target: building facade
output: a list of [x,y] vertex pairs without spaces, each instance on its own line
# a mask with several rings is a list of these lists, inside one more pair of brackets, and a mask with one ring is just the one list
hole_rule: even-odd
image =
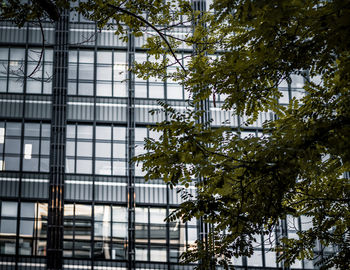
[[[141,62],[150,58],[142,48],[147,35],[155,34],[150,31],[143,37],[129,37],[128,42],[123,42],[109,29],[98,30],[95,24],[76,14],[62,14],[60,21],[55,24],[42,22],[42,26],[35,23],[28,23],[20,29],[8,21],[0,23],[0,269],[193,269],[194,265],[179,265],[179,254],[194,245],[199,233],[199,222],[195,220],[185,223],[178,222],[166,223],[163,219],[183,201],[177,189],[170,189],[161,179],[145,183],[141,166],[128,163],[132,157],[143,152],[144,137],[156,138],[160,135],[147,128],[166,118],[161,114],[149,115],[148,110],[159,108],[157,100],[165,101],[181,111],[185,108],[188,95],[180,85],[171,81],[162,82],[153,77],[144,81],[128,71],[134,60]],[[282,269],[284,265],[276,263],[276,253],[268,251],[272,244],[266,239],[259,239],[254,255],[249,258],[241,258],[234,261],[238,269]],[[212,101],[208,101],[208,110],[215,126],[220,126],[225,120],[233,128],[237,128],[245,119],[219,109],[225,96],[220,96],[213,107]],[[291,84],[281,85],[282,97],[280,103],[288,103],[291,98],[303,95],[303,77],[294,76]],[[271,238],[277,239],[280,234],[296,235],[296,230],[306,228],[311,224],[306,220],[287,219]],[[260,114],[258,121],[242,130],[242,136],[260,136],[262,123],[274,116],[270,113]],[[313,262],[305,260],[296,263],[291,269],[315,269]],[[184,44],[177,53],[184,62],[191,53],[192,48]],[[190,30],[191,26],[174,29],[172,34],[181,38]],[[189,191],[195,195],[195,188],[190,186]]]

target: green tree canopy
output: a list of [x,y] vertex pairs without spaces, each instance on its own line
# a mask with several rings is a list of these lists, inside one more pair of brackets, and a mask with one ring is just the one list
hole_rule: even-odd
[[[192,35],[188,37],[187,42],[193,43],[196,51],[185,71],[178,70],[173,76],[181,81],[185,88],[191,92],[194,98],[193,109],[181,113],[165,105],[163,110],[169,118],[154,128],[163,134],[160,141],[147,140],[146,148],[149,152],[137,158],[143,165],[148,180],[162,178],[172,186],[192,183],[194,178],[203,180],[195,183],[198,189],[197,196],[186,201],[171,218],[181,218],[186,221],[194,217],[203,219],[206,223],[214,225],[208,246],[209,254],[222,264],[233,256],[251,255],[254,235],[258,233],[269,234],[288,214],[295,217],[306,216],[312,218],[313,228],[297,232],[299,239],[281,239],[276,249],[287,267],[297,259],[317,257],[313,252],[316,239],[324,246],[335,245],[338,249],[331,257],[315,259],[326,268],[333,266],[346,270],[350,268],[350,211],[350,182],[346,175],[350,168],[350,100],[349,89],[350,53],[350,1],[269,0],[255,1],[221,0],[213,3],[214,13],[192,13],[196,26]],[[236,114],[250,116],[246,124],[255,121],[260,112],[271,111],[276,114],[276,120],[265,122],[262,137],[241,138],[226,128],[215,129],[199,120],[204,112],[200,110],[200,101],[216,94],[227,94],[223,109],[232,109]],[[305,90],[307,95],[300,100],[293,98],[287,106],[278,105],[277,99],[281,96],[277,86],[284,80],[290,83],[292,74],[302,75],[306,81]],[[205,260],[208,253],[199,248],[184,254],[185,261]],[[138,65],[138,71],[145,75],[149,74],[154,66],[147,67]],[[216,52],[220,57],[211,57]]]

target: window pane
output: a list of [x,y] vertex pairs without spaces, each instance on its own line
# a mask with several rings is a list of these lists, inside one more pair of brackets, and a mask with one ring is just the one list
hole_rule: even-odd
[[98,66],[97,69],[97,80],[104,80],[111,81],[112,79],[112,66]]
[[164,220],[166,217],[166,209],[152,208],[150,208],[150,223],[162,224],[166,222]]
[[21,136],[21,124],[19,123],[7,123],[6,126],[6,136]]
[[93,63],[94,61],[94,51],[80,50],[79,53],[79,61],[85,63]]
[[79,125],[78,125],[77,129],[78,133],[77,131],[77,137],[80,138],[88,139],[92,139],[93,132],[92,127],[93,126]]
[[167,260],[167,256],[166,249],[164,248],[151,248],[150,251],[150,257],[151,261],[159,261],[166,262]]
[[23,81],[22,79],[14,78],[9,78],[9,83],[8,92],[15,93],[19,93],[23,92]]
[[100,221],[110,221],[111,217],[110,208],[110,206],[104,206],[98,205],[94,207],[95,213],[95,220]]
[[77,155],[80,156],[92,157],[92,142],[82,142],[78,141],[77,144]]
[[76,134],[75,136],[75,126],[73,125],[67,125],[67,138],[75,138]]
[[147,128],[135,128],[135,141],[143,142],[145,140],[143,139],[147,137]]
[[38,137],[40,134],[40,124],[34,123],[25,123],[24,130],[24,135],[27,136],[31,136]]
[[120,158],[125,159],[126,157],[126,145],[124,144],[120,144],[114,143],[113,146],[113,158]]
[[3,234],[10,235],[14,235],[16,234],[17,222],[16,220],[11,220],[3,219],[1,220],[1,224],[0,233]]
[[146,84],[135,84],[135,97],[140,98],[147,97],[147,88]]
[[116,97],[127,97],[126,83],[124,82],[115,82],[114,85],[114,91],[113,96]]
[[135,211],[135,222],[140,223],[148,223],[148,208],[136,208]]
[[1,209],[1,216],[4,217],[17,217],[17,202],[2,202]]
[[23,236],[28,236],[33,237],[34,233],[34,221],[22,220],[20,222],[20,235]]
[[113,130],[113,140],[121,140],[125,141],[126,139],[126,128],[124,127],[114,127]]
[[127,239],[128,234],[127,229],[127,223],[113,223],[113,231],[112,229],[113,234],[113,238],[114,240],[119,239]]
[[75,142],[73,141],[74,142],[70,141],[67,141],[66,144],[66,155],[69,156],[74,156],[75,154]]
[[112,52],[110,51],[98,51],[97,54],[97,63],[110,64],[112,63]]
[[100,139],[111,140],[111,127],[103,126],[96,126],[96,139]]
[[153,98],[162,99],[164,98],[164,86],[160,84],[154,85],[156,84],[152,85],[152,83],[149,87],[149,98]]
[[95,163],[95,172],[96,174],[105,175],[111,175],[111,163],[110,161],[106,161],[96,160]]
[[93,94],[93,83],[79,83],[78,88],[79,89],[78,92],[79,95],[83,95],[92,96]]
[[5,153],[16,154],[20,154],[20,140],[18,139],[5,139]]
[[43,137],[50,137],[50,124],[42,124],[41,135]]
[[9,170],[18,171],[19,169],[19,165],[20,161],[19,157],[13,157],[5,156],[5,164],[3,169],[5,170]]
[[99,96],[112,96],[112,85],[109,81],[109,83],[97,83],[96,95]]
[[93,80],[94,76],[94,69],[92,64],[80,64],[79,67],[79,79],[86,80]]
[[110,158],[111,156],[111,144],[109,143],[96,143],[96,147],[95,149],[96,153],[96,157],[101,157]]
[[34,218],[35,216],[35,204],[33,203],[21,203],[21,217],[23,217]]
[[126,173],[126,171],[125,162],[113,162],[113,175],[125,175]]
[[92,161],[90,160],[85,160],[77,159],[76,172],[77,173],[87,174],[91,174],[92,172]]
[[114,206],[113,209],[113,221],[116,222],[127,222],[127,218],[128,218],[127,214],[127,210],[126,207],[122,207]]
[[37,158],[30,157],[32,158],[28,159],[24,158],[23,161],[23,170],[26,171],[38,171],[39,161],[39,159]]

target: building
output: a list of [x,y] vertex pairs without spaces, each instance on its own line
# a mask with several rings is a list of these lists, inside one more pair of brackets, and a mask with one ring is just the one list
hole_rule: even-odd
[[[97,30],[96,25],[75,14],[64,14],[58,24],[42,23],[43,30],[37,23],[28,23],[20,29],[8,22],[0,22],[0,265],[1,269],[193,269],[194,265],[180,266],[178,257],[187,247],[193,245],[198,236],[198,221],[185,223],[165,223],[164,219],[181,201],[180,194],[161,181],[145,182],[141,169],[128,163],[131,157],[143,152],[143,138],[160,136],[146,127],[164,119],[163,115],[149,115],[148,110],[159,107],[156,99],[164,100],[179,109],[184,108],[187,95],[181,86],[172,82],[161,82],[156,79],[142,80],[134,76],[128,69],[134,59],[141,61],[149,57],[141,47],[146,37],[130,37],[128,42],[123,42],[117,38],[112,30]],[[282,266],[276,264],[274,252],[265,252],[269,245],[264,241],[263,245],[258,243],[255,256],[234,261],[239,269],[273,269]],[[215,108],[209,103],[213,125],[219,125],[227,119],[233,127],[245,120],[219,109],[221,96]],[[292,84],[280,85],[284,95],[280,102],[286,102],[294,96],[303,95],[303,78],[294,76]],[[242,132],[243,136],[252,134],[259,135],[262,122],[273,117],[269,112],[261,115],[257,122]],[[284,223],[280,233],[295,234],[295,227],[308,226],[307,221],[292,220]],[[296,263],[295,269],[314,269],[312,262],[306,261]],[[185,56],[191,53],[192,48],[184,45],[179,55]],[[190,28],[174,29],[176,35],[182,37]],[[45,51],[41,52],[44,31]],[[195,189],[190,187],[190,191],[195,193]]]

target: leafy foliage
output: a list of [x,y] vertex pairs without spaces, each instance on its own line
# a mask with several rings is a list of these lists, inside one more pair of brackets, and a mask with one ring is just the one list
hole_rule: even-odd
[[[349,250],[348,239],[350,224],[350,181],[344,176],[350,169],[350,112],[349,78],[350,64],[349,51],[350,1],[214,1],[215,14],[204,13],[198,20],[193,35],[186,41],[195,43],[196,53],[181,75],[176,75],[187,90],[192,92],[194,103],[186,113],[180,113],[166,105],[163,110],[168,116],[167,120],[153,128],[164,133],[159,142],[147,140],[146,148],[149,152],[135,160],[142,161],[147,179],[163,179],[171,185],[189,184],[196,179],[203,179],[196,183],[198,191],[197,196],[185,202],[169,219],[180,218],[186,221],[194,217],[201,218],[213,227],[206,249],[198,241],[198,248],[182,255],[185,261],[208,260],[208,258],[227,266],[232,256],[251,255],[253,238],[257,234],[270,234],[282,219],[290,215],[295,217],[306,216],[312,218],[313,228],[298,232],[299,239],[282,238],[276,248],[285,265],[290,265],[297,259],[317,259],[314,249],[316,239],[325,247],[335,245],[339,251],[318,262],[325,268],[335,266],[341,269],[349,269]],[[260,112],[271,110],[277,115],[277,120],[264,123],[264,136],[260,138],[251,137],[241,138],[227,128],[212,128],[200,120],[202,113],[198,108],[200,101],[213,94],[227,94],[223,108],[234,110],[236,114],[251,116],[246,125],[255,120]],[[283,79],[290,82],[292,74],[302,75],[307,82],[304,88],[308,94],[299,101],[294,98],[287,107],[278,104],[276,98],[281,97],[277,87]],[[139,72],[146,74],[150,72],[149,68],[139,66]],[[209,55],[217,51],[221,57],[214,58]]]

